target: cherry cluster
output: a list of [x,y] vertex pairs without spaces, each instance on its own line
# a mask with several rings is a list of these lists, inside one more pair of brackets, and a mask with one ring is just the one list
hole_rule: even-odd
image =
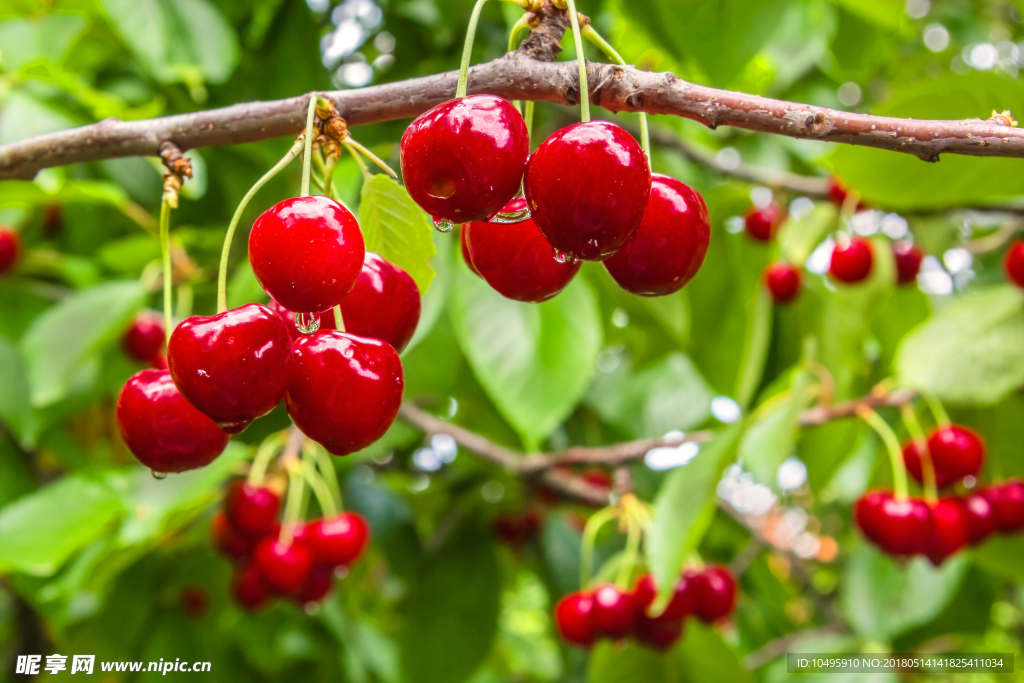
[[436,226],[444,232],[461,223],[461,251],[469,268],[505,297],[526,302],[542,302],[560,293],[578,272],[581,260],[602,261],[614,280],[627,291],[644,296],[661,296],[677,291],[693,277],[705,259],[710,237],[710,225],[704,199],[692,188],[669,176],[651,173],[646,156],[637,141],[622,128],[607,121],[588,121],[568,126],[552,134],[531,154],[526,122],[510,101],[492,95],[477,95],[445,101],[417,118],[406,130],[401,140],[401,163],[405,184],[413,200],[433,217]]
[[272,489],[239,481],[230,486],[223,510],[214,517],[211,529],[215,545],[222,553],[237,563],[232,589],[233,597],[239,606],[249,611],[257,610],[275,596],[292,600],[302,605],[321,602],[330,591],[335,576],[344,576],[348,568],[360,557],[368,542],[369,530],[365,520],[357,514],[344,512],[330,518],[294,524],[291,539],[287,542],[281,537],[282,525],[277,519],[281,498]]
[[[1024,482],[1012,480],[959,495],[945,496],[932,501],[910,497],[901,499],[888,491],[876,490],[868,492],[856,502],[853,518],[864,535],[882,550],[896,556],[924,555],[937,566],[966,546],[980,544],[994,532],[1015,533],[1024,529]],[[925,470],[930,460],[936,486],[942,488],[955,484],[967,477],[976,477],[984,461],[985,449],[981,437],[967,427],[951,425],[936,428],[928,437],[926,443],[928,459],[922,457],[922,450],[916,442],[907,443],[902,450],[907,471],[919,482],[926,481]]]
[[[346,455],[366,447],[382,436],[397,416],[405,381],[399,354],[412,337],[420,315],[420,295],[412,278],[402,269],[367,251],[355,217],[344,207],[323,195],[286,199],[259,216],[248,239],[250,259],[256,277],[273,300],[271,306],[249,304],[211,316],[193,316],[179,323],[168,343],[167,369],[146,369],[131,377],[121,392],[117,412],[121,432],[133,455],[156,472],[177,472],[206,465],[224,449],[230,434],[238,433],[283,401],[297,428],[335,455]],[[127,341],[141,357],[154,358],[152,327],[140,330],[137,322]],[[336,329],[334,306],[339,307],[345,330]]]
[[632,637],[641,643],[657,650],[667,650],[682,636],[685,618],[694,616],[706,623],[712,623],[731,614],[735,606],[737,587],[735,579],[727,567],[711,565],[701,571],[691,570],[684,571],[665,610],[656,617],[649,616],[648,611],[656,596],[655,584],[649,573],[640,577],[632,591],[623,591],[611,584],[603,584],[591,591],[579,591],[563,597],[556,606],[554,615],[556,625],[563,639],[572,644],[587,648],[602,638],[616,640]]

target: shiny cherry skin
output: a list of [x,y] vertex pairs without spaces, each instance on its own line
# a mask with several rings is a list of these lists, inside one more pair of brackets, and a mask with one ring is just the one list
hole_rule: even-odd
[[[678,580],[673,595],[661,616],[668,620],[681,620],[693,614],[696,608],[693,577],[689,574],[683,574]],[[638,581],[634,590],[634,603],[639,615],[646,615],[647,610],[654,600],[657,593],[652,575],[645,574]]]
[[[282,320],[289,333],[290,337],[293,341],[305,336],[298,328],[296,318],[296,312],[287,309],[275,300],[271,299],[268,307],[278,315]],[[319,324],[318,331],[337,330],[332,308],[318,313]]]
[[12,270],[16,264],[19,258],[21,250],[21,245],[18,233],[4,226],[0,226],[0,276],[4,275]]
[[147,311],[139,314],[133,319],[122,340],[122,345],[127,355],[131,358],[142,363],[153,364],[162,355],[165,339],[165,332],[162,315],[152,311]]
[[[985,458],[985,448],[981,437],[971,429],[956,425],[950,425],[935,429],[929,436],[927,441],[928,451],[935,471],[936,485],[942,487],[957,482],[967,476],[976,476],[980,470]],[[909,442],[904,447],[903,453],[907,471],[919,482],[923,482],[923,468],[920,454],[916,442]]]
[[241,559],[250,557],[255,547],[255,541],[239,532],[224,513],[218,512],[211,521],[211,534],[214,544],[223,554],[236,559]]
[[526,196],[533,220],[548,241],[557,250],[575,258],[594,261],[605,259],[618,251],[639,227],[644,216],[651,190],[651,172],[646,158],[636,140],[620,126],[604,121],[591,121],[571,125],[556,132],[546,139],[531,156],[524,177]]
[[854,508],[854,520],[864,535],[882,550],[893,555],[911,555],[926,552],[931,525],[928,507],[921,500],[911,499],[897,501],[889,491],[870,491],[858,500]]
[[506,298],[529,303],[538,303],[551,299],[564,289],[580,269],[580,262],[559,262],[555,257],[555,251],[543,236],[533,220],[529,219],[513,224],[500,224],[484,222],[475,222],[463,227],[462,231],[468,248],[469,260],[477,273],[494,289]]
[[800,270],[792,264],[785,262],[775,262],[765,270],[764,281],[773,300],[779,304],[788,304],[796,298],[800,291],[802,283],[802,275]]
[[369,527],[360,515],[349,512],[344,512],[329,519],[320,519],[306,524],[302,538],[302,543],[310,553],[315,563],[333,568],[350,565],[358,559],[367,545],[369,534]]
[[686,577],[691,581],[694,598],[694,612],[696,616],[706,623],[711,623],[731,614],[735,607],[737,588],[735,579],[730,571],[726,567],[718,565],[709,565],[700,573],[691,573]]
[[254,420],[270,412],[283,398],[287,379],[286,365],[291,349],[290,335],[282,319],[269,308],[259,304],[249,304],[212,316],[193,316],[181,322],[172,333],[168,349],[168,367],[176,386],[190,403],[213,420],[228,434],[240,433]]
[[766,207],[749,211],[745,218],[745,230],[747,235],[756,241],[765,242],[770,241],[785,218],[785,214],[781,207],[775,202],[771,202]]
[[637,611],[632,593],[623,591],[611,584],[603,584],[595,589],[592,594],[593,602],[591,621],[597,631],[613,638],[620,638],[629,634],[635,623]]
[[333,585],[333,571],[330,567],[314,564],[310,570],[305,583],[294,595],[295,601],[302,605],[321,602],[329,593]]
[[933,565],[938,566],[948,558],[966,546],[968,542],[968,525],[966,513],[960,501],[955,498],[943,498],[928,506],[931,520],[931,529],[926,550],[926,555]]
[[597,633],[592,619],[593,615],[594,601],[592,595],[587,592],[576,592],[565,596],[557,603],[554,614],[555,623],[562,638],[568,642],[588,649],[597,640]]
[[288,413],[302,432],[335,455],[345,455],[362,449],[379,439],[388,429],[397,415],[404,387],[404,375],[398,353],[387,343],[333,330],[305,336],[293,343],[293,351],[288,363],[288,386],[286,394],[286,406]]
[[431,216],[457,223],[486,220],[497,212],[519,192],[529,153],[529,139],[524,119],[509,101],[493,95],[476,95],[446,101],[422,114],[409,125],[402,137],[400,148],[401,166],[405,185],[412,199]]
[[606,269],[619,286],[632,293],[644,296],[664,296],[678,291],[693,278],[703,263],[710,242],[710,223],[705,203],[698,192],[681,181],[662,174],[653,174],[649,201],[639,227],[619,251],[603,262]]
[[1009,280],[1019,287],[1024,288],[1024,240],[1017,240],[1008,248],[1004,261],[1004,270]]
[[460,249],[463,260],[470,271],[476,275],[482,277],[472,261],[468,245],[468,224],[460,229]]
[[230,488],[225,501],[225,511],[234,528],[240,533],[252,538],[260,539],[273,533],[280,508],[280,497],[270,488],[251,484],[246,481],[236,481]]
[[898,241],[891,244],[897,273],[897,284],[902,285],[912,283],[916,281],[924,256],[923,250],[908,241]]
[[[411,277],[401,268],[390,263],[375,253],[366,252],[362,269],[351,292],[341,304],[346,330],[354,335],[385,341],[401,354],[414,335],[421,313],[421,297],[417,286]],[[333,323],[333,313],[330,317]]]
[[232,595],[237,604],[245,611],[253,612],[265,605],[271,596],[271,589],[262,575],[255,563],[251,563],[237,572],[232,582]]
[[207,465],[219,455],[227,445],[229,438],[215,423],[188,403],[175,386],[168,371],[156,369],[145,369],[133,375],[122,388],[117,405],[116,413],[121,435],[133,455],[144,465],[156,472],[164,473],[185,471]]
[[1024,529],[1024,483],[1017,479],[1013,479],[984,489],[981,493],[991,504],[998,530],[1003,533],[1014,533]]
[[847,284],[853,284],[863,281],[870,275],[873,262],[873,251],[871,243],[867,240],[862,238],[847,238],[837,242],[832,253],[829,273],[834,279]]
[[977,545],[985,540],[999,528],[994,508],[985,496],[980,493],[973,493],[962,498],[961,502],[963,506],[967,530],[967,542],[971,545]]
[[665,651],[671,648],[681,637],[683,633],[684,623],[682,619],[675,619],[667,618],[663,615],[655,618],[644,615],[638,615],[633,634],[639,642],[655,650]]
[[293,593],[305,585],[313,564],[309,553],[302,544],[297,542],[285,543],[275,537],[265,538],[258,543],[255,550],[253,560],[260,573],[270,588],[281,593]]
[[267,210],[254,223],[249,239],[249,258],[256,278],[267,293],[287,309],[307,313],[327,310],[340,303],[350,292],[362,268],[365,251],[363,237],[355,217],[344,207],[328,197],[316,195],[286,199]]

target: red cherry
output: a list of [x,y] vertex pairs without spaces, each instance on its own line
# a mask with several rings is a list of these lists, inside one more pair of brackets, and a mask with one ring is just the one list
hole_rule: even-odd
[[467,262],[494,289],[507,298],[523,302],[538,303],[551,299],[565,288],[581,267],[579,262],[559,262],[555,257],[555,251],[542,234],[533,220],[529,219],[513,224],[500,224],[485,222],[475,222],[463,227],[462,231],[470,256]]
[[1008,248],[1004,262],[1004,269],[1008,278],[1019,287],[1024,288],[1024,240],[1017,240]]
[[240,433],[255,419],[268,413],[283,399],[286,382],[286,364],[291,347],[288,331],[280,317],[267,307],[259,304],[249,304],[212,316],[193,316],[181,322],[172,333],[168,353],[169,370],[176,386],[190,403],[213,420],[228,434]]
[[861,238],[839,240],[835,246],[831,257],[830,274],[838,281],[850,284],[861,282],[868,277],[871,271],[873,260],[873,250],[869,241]]
[[305,585],[312,567],[312,560],[308,551],[299,542],[285,543],[276,538],[265,538],[257,544],[254,555],[254,563],[269,586],[280,593],[293,593]]
[[142,363],[153,364],[160,358],[164,347],[165,333],[162,315],[150,311],[141,313],[134,318],[122,340],[123,348],[129,357]]
[[943,561],[967,545],[968,539],[968,524],[965,511],[959,500],[955,498],[943,498],[930,505],[931,529],[928,539],[926,554],[935,567],[941,565]]
[[831,201],[838,206],[843,206],[848,195],[848,191],[837,178],[833,177],[828,178],[828,194]]
[[217,457],[227,445],[229,438],[215,423],[188,403],[175,386],[167,370],[147,369],[134,374],[122,388],[116,410],[120,432],[129,449],[141,463],[158,473],[179,472],[204,466]]
[[664,615],[654,618],[639,614],[634,630],[635,637],[641,643],[659,651],[665,651],[671,648],[683,634],[683,619],[667,619]]
[[[288,330],[292,342],[306,335],[298,329],[296,318],[296,312],[287,309],[275,300],[271,299],[268,307],[280,317]],[[332,308],[317,314],[320,323],[318,329],[320,331],[332,330],[337,329]]]
[[613,638],[620,638],[629,634],[635,623],[637,611],[632,593],[622,591],[612,584],[603,584],[593,591],[593,609],[591,615],[591,620],[595,629]]
[[468,238],[468,224],[460,229],[460,248],[463,260],[470,271],[480,277],[480,273],[474,264],[473,264],[469,250],[467,238]]
[[981,493],[973,493],[961,499],[964,511],[967,528],[967,539],[969,544],[976,545],[980,543],[997,530],[998,524],[994,508],[987,498]]
[[[692,571],[679,577],[673,596],[660,617],[669,620],[680,620],[696,612],[694,584]],[[654,600],[657,592],[652,576],[646,573],[638,581],[634,591],[634,601],[639,617],[646,616],[647,610]]]
[[[928,451],[935,471],[936,485],[942,487],[959,481],[965,477],[977,475],[984,461],[985,449],[983,442],[977,433],[965,427],[953,425],[936,428],[928,437]],[[904,447],[903,453],[908,472],[919,482],[923,482],[923,471],[920,453],[915,442],[909,442]]]
[[355,218],[345,207],[327,197],[314,195],[305,197],[286,199],[267,210],[254,223],[249,239],[249,257],[256,278],[267,293],[289,310],[307,313],[327,310],[340,303],[351,290],[362,268],[365,250],[362,234]]
[[854,518],[863,534],[885,552],[895,555],[911,555],[924,552],[930,528],[930,517],[928,508],[922,501],[913,499],[898,501],[888,491],[870,491],[858,500],[854,509]]
[[333,583],[333,569],[322,565],[313,565],[304,584],[294,595],[295,601],[301,604],[321,602],[331,590]]
[[[362,269],[351,292],[341,304],[346,331],[354,335],[385,341],[400,353],[406,346],[414,334],[420,317],[421,299],[419,290],[412,278],[402,269],[372,252],[366,252]],[[333,312],[329,311],[323,314],[333,322]]]
[[783,210],[775,201],[761,209],[753,209],[745,216],[745,224],[746,234],[757,241],[766,242],[771,240],[784,219],[785,215]]
[[765,283],[774,301],[780,304],[786,304],[794,300],[799,293],[802,282],[802,275],[800,270],[792,264],[784,262],[775,262],[767,268],[764,275]]
[[490,95],[476,95],[447,101],[425,112],[412,122],[403,134],[400,150],[403,179],[412,199],[431,216],[457,223],[486,220],[498,212],[519,191],[529,152],[529,139],[524,119],[511,103],[502,98]]
[[565,596],[557,603],[554,614],[555,623],[562,638],[568,642],[586,648],[590,647],[596,640],[597,636],[592,619],[594,604],[592,596],[586,592],[577,592]]
[[232,594],[236,602],[243,609],[250,612],[255,611],[265,605],[269,598],[271,590],[255,563],[252,563],[236,573],[232,583]]
[[387,343],[336,331],[327,331],[305,336],[293,343],[293,351],[288,363],[287,411],[301,431],[335,455],[346,455],[366,447],[381,437],[394,421],[401,403],[404,381],[403,369],[397,352]]
[[587,260],[603,260],[618,251],[639,227],[644,215],[651,189],[651,174],[645,155],[636,140],[619,126],[605,121],[592,121],[572,125],[555,132],[543,142],[530,158],[525,175],[525,192],[533,220],[545,237],[555,248],[571,257]]
[[1013,479],[984,489],[981,493],[991,505],[999,531],[1005,533],[1014,533],[1024,528],[1024,483],[1017,479]]
[[924,256],[923,250],[908,241],[899,241],[891,244],[897,272],[897,283],[901,285],[915,282],[921,266]]
[[632,293],[645,296],[662,296],[678,291],[693,278],[704,261],[710,241],[710,224],[705,202],[697,191],[680,181],[662,174],[653,174],[649,201],[639,228],[620,250],[604,262],[606,269],[619,286]]
[[735,606],[737,588],[735,579],[727,567],[716,565],[709,565],[702,572],[689,574],[686,578],[691,581],[694,601],[694,612],[704,623],[711,623],[728,615],[732,612]]
[[258,539],[268,536],[273,532],[280,507],[280,498],[274,491],[268,488],[254,485],[244,481],[236,481],[231,487],[225,501],[225,511],[234,528],[239,532],[251,538]]
[[223,554],[236,559],[240,559],[250,557],[254,549],[255,541],[239,532],[224,513],[216,513],[211,522],[211,534],[215,545]]
[[0,226],[0,275],[3,275],[11,271],[18,260],[21,250],[19,234],[6,227]]
[[368,541],[369,530],[365,521],[359,514],[344,512],[330,519],[320,519],[306,524],[302,539],[302,543],[309,551],[315,563],[333,568],[334,567],[351,565],[362,553]]

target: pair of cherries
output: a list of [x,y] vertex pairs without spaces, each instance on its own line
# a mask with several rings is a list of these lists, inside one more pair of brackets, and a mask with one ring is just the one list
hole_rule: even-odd
[[646,158],[638,143],[623,128],[602,120],[573,124],[554,133],[531,155],[525,122],[510,102],[496,96],[480,95],[449,100],[421,115],[406,129],[401,142],[401,162],[405,183],[411,197],[440,224],[462,223],[462,252],[468,266],[502,295],[519,301],[540,302],[557,295],[577,273],[580,260],[602,261],[616,282],[627,291],[654,297],[677,291],[691,279],[703,261],[711,234],[704,200],[693,189],[668,176],[652,175]]
[[736,602],[736,580],[726,567],[713,565],[701,571],[687,570],[683,573],[665,610],[656,617],[649,616],[647,611],[656,598],[656,587],[650,574],[642,575],[632,591],[623,591],[611,584],[604,584],[591,591],[579,591],[563,597],[556,606],[554,615],[557,628],[567,642],[586,648],[591,646],[601,638],[620,639],[633,636],[638,642],[659,650],[668,649],[682,636],[684,619],[693,615],[706,623],[712,623],[731,614]]
[[214,543],[221,552],[239,563],[232,585],[232,594],[239,606],[248,611],[259,609],[275,596],[289,598],[301,604],[321,602],[329,592],[336,575],[340,575],[360,557],[368,542],[369,530],[365,520],[357,514],[344,512],[328,519],[319,519],[295,525],[291,542],[285,542],[280,538],[281,526],[277,519],[281,498],[271,488],[235,481],[226,497],[224,511],[214,517],[211,528]]
[[18,233],[7,227],[0,226],[0,276],[12,271],[18,260],[21,252],[21,245]]
[[[933,468],[936,486],[941,488],[958,482],[968,476],[977,476],[985,460],[985,447],[982,439],[977,433],[966,427],[958,425],[946,425],[935,428],[928,436],[926,442],[927,454]],[[924,469],[921,450],[917,442],[911,441],[903,446],[903,458],[908,472],[919,482],[924,482]]]

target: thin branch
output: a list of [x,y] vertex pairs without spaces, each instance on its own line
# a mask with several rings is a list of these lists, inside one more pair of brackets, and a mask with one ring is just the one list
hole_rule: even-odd
[[769,642],[757,650],[747,655],[743,661],[744,666],[749,672],[757,669],[778,657],[788,652],[803,641],[838,635],[842,633],[840,629],[829,626],[792,632]]

